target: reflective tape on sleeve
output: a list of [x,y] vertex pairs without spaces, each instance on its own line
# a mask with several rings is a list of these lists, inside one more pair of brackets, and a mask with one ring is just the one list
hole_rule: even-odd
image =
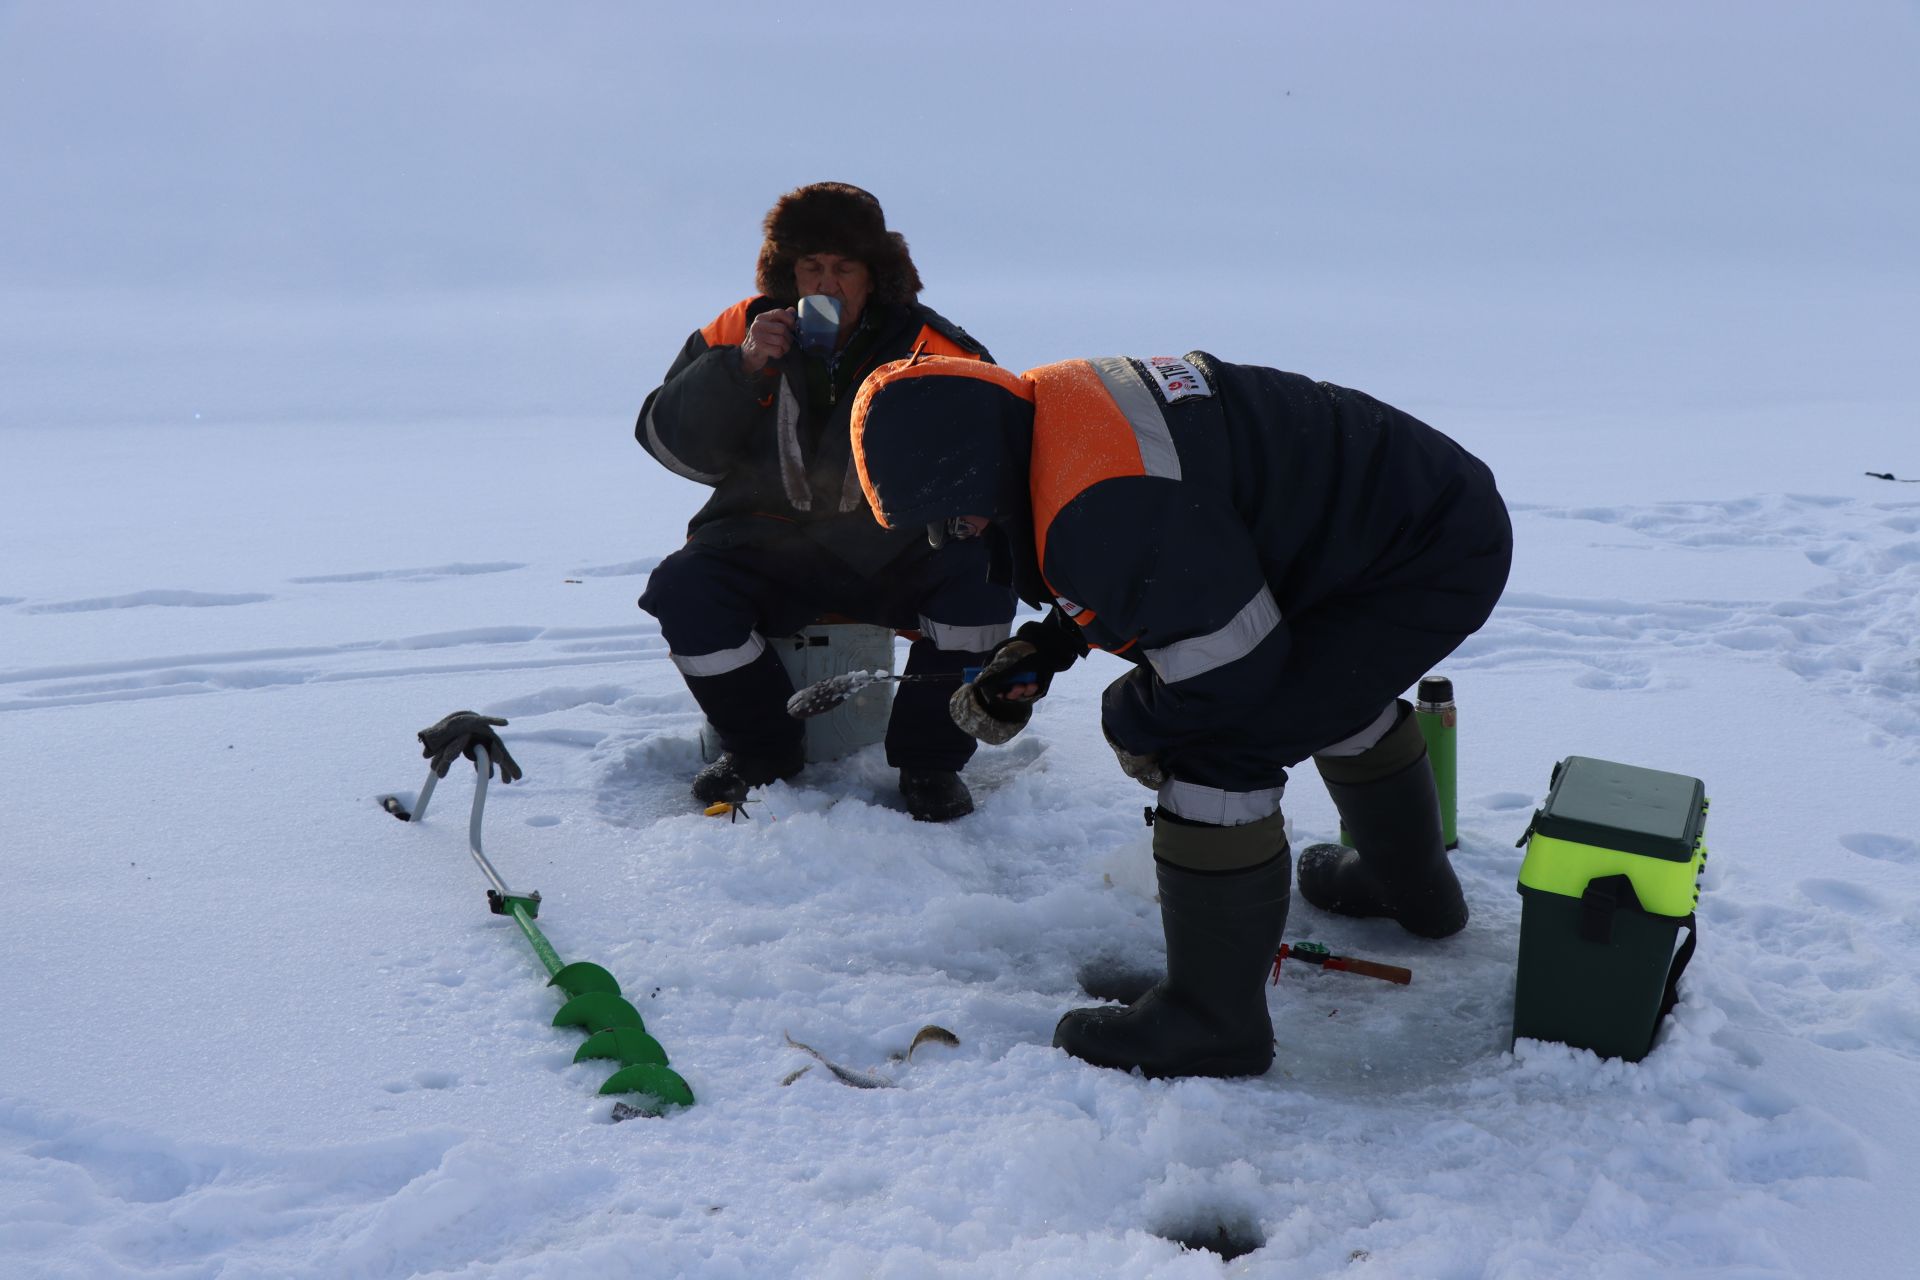
[[683,461],[669,449],[661,438],[655,424],[651,405],[645,416],[645,427],[650,451],[670,470],[684,478],[703,484],[714,485],[725,477],[719,473],[704,472]]
[[1250,601],[1225,625],[1214,632],[1178,641],[1163,647],[1145,649],[1145,656],[1161,679],[1169,684],[1193,678],[1229,664],[1250,654],[1281,622],[1281,614],[1269,588],[1263,584]]
[[1119,357],[1101,357],[1088,360],[1134,432],[1144,472],[1148,476],[1179,480],[1182,474],[1178,452],[1159,404],[1127,359]]

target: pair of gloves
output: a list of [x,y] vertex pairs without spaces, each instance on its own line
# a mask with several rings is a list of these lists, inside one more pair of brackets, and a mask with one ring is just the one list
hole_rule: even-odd
[[[1074,623],[1055,611],[1043,621],[1023,623],[1013,637],[997,645],[974,680],[960,686],[949,700],[949,714],[954,723],[970,736],[990,745],[1002,745],[1024,729],[1032,717],[1032,703],[1047,693],[1053,678],[1087,653],[1087,647]],[[1108,742],[1124,772],[1147,787],[1158,790],[1168,779],[1157,757],[1131,753],[1108,737]],[[1016,699],[1005,695],[1013,683],[1008,676],[1031,671],[1038,689],[1031,697]]]

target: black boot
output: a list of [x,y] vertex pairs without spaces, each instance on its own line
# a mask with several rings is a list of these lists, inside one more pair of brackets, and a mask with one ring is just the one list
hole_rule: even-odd
[[735,803],[745,798],[749,788],[796,775],[804,766],[804,724],[786,714],[785,705],[794,688],[777,654],[767,647],[746,665],[716,676],[685,676],[686,683],[722,742],[723,753],[694,777],[693,796],[704,804]]
[[899,773],[899,790],[910,814],[916,820],[926,822],[947,822],[973,812],[974,806],[970,792],[957,773],[952,770],[900,768]]
[[[1163,815],[1155,827],[1156,867],[1168,957],[1167,976],[1130,1005],[1077,1009],[1065,1014],[1055,1030],[1054,1045],[1094,1065],[1141,1072],[1151,1078],[1199,1076],[1231,1077],[1263,1075],[1275,1054],[1265,986],[1286,920],[1292,871],[1280,815],[1250,827],[1214,827],[1180,823]],[[1268,856],[1249,867],[1245,862],[1254,847]],[[1235,870],[1194,870],[1193,866],[1224,863]],[[1199,851],[1184,867],[1166,859]]]
[[695,798],[705,804],[738,803],[744,800],[751,788],[795,776],[805,767],[803,746],[796,745],[790,749],[763,755],[726,751],[696,774],[691,787]]
[[1424,742],[1410,709],[1403,701],[1401,718],[1383,740],[1358,757],[1314,757],[1354,848],[1332,843],[1312,845],[1300,854],[1298,876],[1301,895],[1316,908],[1349,916],[1390,918],[1418,937],[1441,938],[1461,931],[1469,920],[1468,906],[1447,855],[1435,782]]

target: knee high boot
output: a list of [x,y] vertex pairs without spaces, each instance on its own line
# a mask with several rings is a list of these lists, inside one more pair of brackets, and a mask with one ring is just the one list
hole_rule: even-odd
[[793,685],[777,654],[768,647],[746,665],[717,676],[684,676],[687,685],[720,738],[724,753],[695,776],[692,793],[703,803],[737,802],[745,798],[750,788],[795,775],[804,767],[804,724],[786,714],[785,703],[793,692]]
[[1055,1030],[1054,1045],[1091,1064],[1123,1070],[1137,1069],[1150,1078],[1258,1076],[1269,1069],[1275,1053],[1265,985],[1284,928],[1290,897],[1291,861],[1279,813],[1269,819],[1237,828],[1183,823],[1163,815],[1155,828],[1154,844],[1161,910],[1168,955],[1167,976],[1130,1005],[1077,1009],[1065,1014]]
[[1409,706],[1402,701],[1401,718],[1380,742],[1357,757],[1314,757],[1354,847],[1321,843],[1301,851],[1298,873],[1301,894],[1313,907],[1354,917],[1388,917],[1419,937],[1442,938],[1461,931],[1469,919],[1468,907],[1446,851],[1436,787],[1423,738]]

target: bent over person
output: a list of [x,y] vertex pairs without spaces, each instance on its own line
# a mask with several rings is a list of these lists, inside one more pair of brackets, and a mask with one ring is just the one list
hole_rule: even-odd
[[1280,808],[1287,767],[1313,758],[1355,846],[1319,845],[1301,855],[1299,888],[1314,906],[1354,916],[1388,916],[1419,936],[1444,937],[1465,927],[1469,910],[1446,853],[1432,769],[1411,706],[1398,696],[1487,620],[1503,588],[1511,559],[1511,522],[1488,468],[1439,431],[1358,391],[1194,352],[1180,358],[1070,360],[1020,374],[938,358],[892,364],[864,384],[853,420],[855,455],[872,511],[888,527],[991,543],[1023,599],[1052,606],[1044,621],[1026,623],[952,699],[953,718],[983,740],[1004,741],[1022,728],[1051,677],[1096,646],[1135,664],[1103,696],[1103,729],[1125,772],[1158,792],[1152,843],[1168,954],[1166,977],[1132,1004],[1069,1011],[1057,1027],[1054,1044],[1094,1064],[1164,1076],[1263,1074],[1275,1053],[1264,985],[1288,914],[1292,865]]
[[[850,452],[849,421],[855,387],[878,366],[914,352],[940,354],[962,364],[990,360],[985,348],[917,300],[922,284],[901,234],[888,230],[879,201],[859,187],[829,182],[802,187],[783,196],[766,216],[754,296],[730,307],[691,336],[638,416],[636,439],[662,465],[715,491],[690,521],[688,543],[656,566],[638,604],[658,619],[675,663],[722,743],[722,754],[694,778],[693,794],[704,803],[742,800],[750,787],[793,776],[803,768],[803,724],[784,712],[792,682],[764,637],[790,634],[826,613],[916,633],[906,673],[954,677],[899,685],[885,739],[907,808],[917,820],[946,821],[972,811],[971,795],[958,775],[977,743],[950,720],[945,704],[965,665],[976,665],[1008,635],[1015,602],[1009,590],[988,583],[984,547],[959,543],[935,549],[916,531],[895,533],[876,524],[866,508]],[[822,327],[802,330],[797,303]]]

